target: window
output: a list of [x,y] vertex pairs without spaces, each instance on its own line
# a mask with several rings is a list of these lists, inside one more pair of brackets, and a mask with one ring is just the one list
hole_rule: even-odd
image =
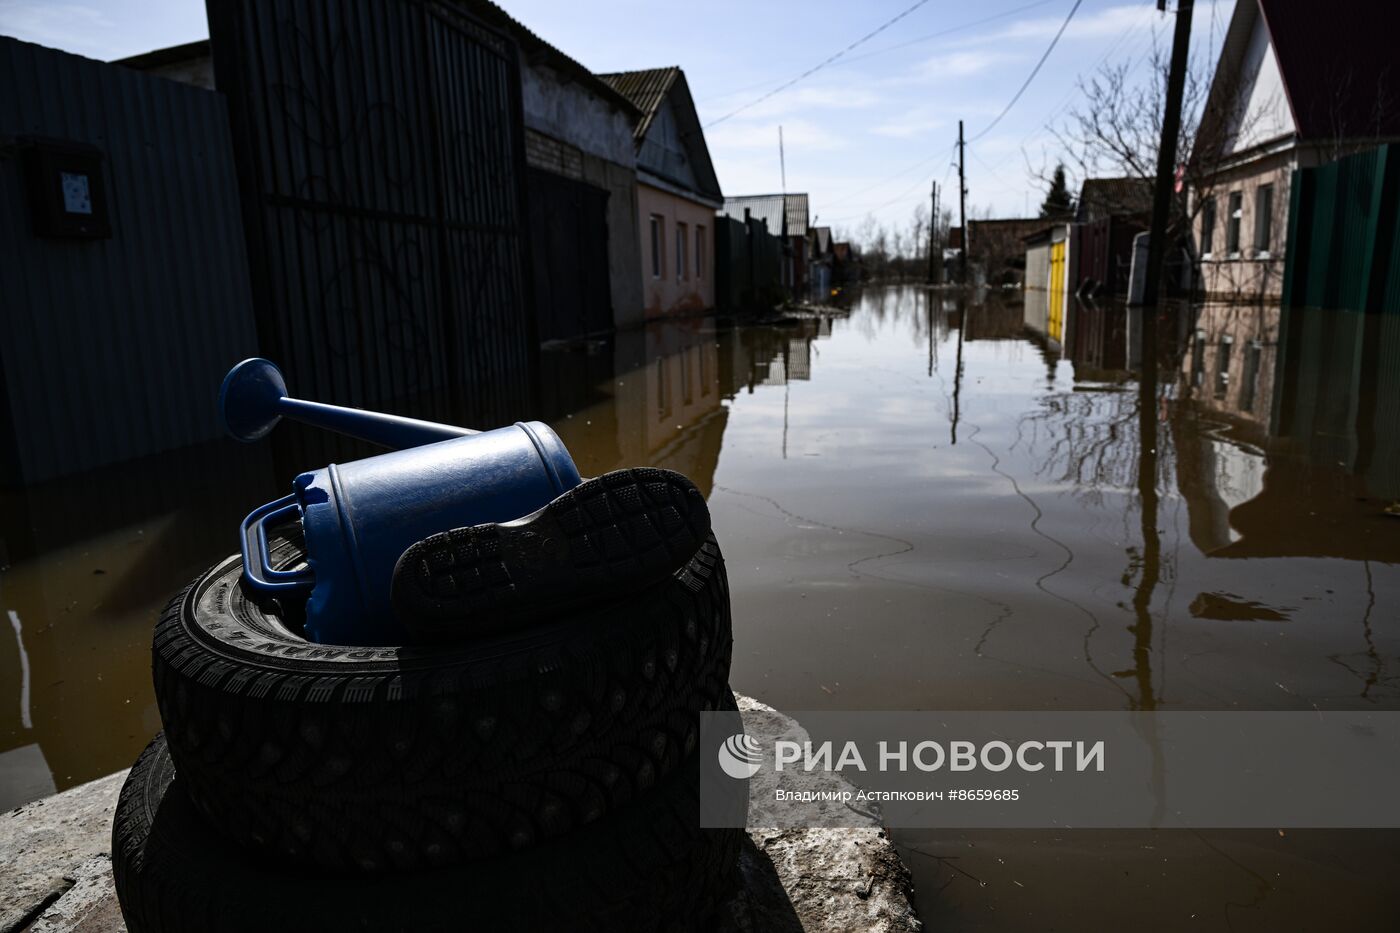
[[707,228],[701,224],[696,227],[695,272],[697,279],[703,278],[705,265],[704,258]]
[[1246,346],[1241,390],[1240,409],[1245,412],[1254,412],[1257,393],[1257,388],[1262,352],[1262,343],[1258,340],[1251,340]]
[[669,359],[665,356],[661,356],[656,359],[657,414],[659,419],[667,419],[671,413],[671,388],[669,380],[670,374]]
[[1209,197],[1203,202],[1201,214],[1201,252],[1202,258],[1208,258],[1213,254],[1214,236],[1214,230],[1216,223],[1216,202],[1214,197]]
[[663,235],[661,215],[650,215],[651,256],[652,278],[660,278],[663,272],[662,263]]
[[1272,230],[1272,219],[1274,186],[1270,184],[1265,184],[1256,189],[1254,228],[1254,247],[1257,255],[1269,255]]
[[1221,337],[1218,349],[1214,396],[1218,400],[1224,400],[1228,391],[1230,379],[1230,367],[1233,338],[1227,334]]
[[678,223],[676,227],[676,278],[678,282],[688,278],[687,272],[688,254],[688,230],[687,225]]
[[1242,193],[1237,191],[1229,193],[1228,207],[1226,249],[1227,253],[1232,256],[1238,256],[1240,249],[1241,223],[1242,217]]

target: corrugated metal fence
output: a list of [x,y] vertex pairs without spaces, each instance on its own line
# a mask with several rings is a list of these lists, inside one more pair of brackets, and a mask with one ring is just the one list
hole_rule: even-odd
[[[446,4],[424,0],[208,0],[217,87],[228,96],[263,352],[283,365],[293,392],[318,400],[489,427],[512,421],[530,406],[536,360],[523,194],[524,159],[517,52],[513,43]],[[296,454],[308,463],[337,449],[329,444]]]
[[[213,93],[0,36],[0,136],[9,143],[0,152],[0,420],[0,484],[29,483],[208,440],[220,434],[213,402],[223,371],[256,348],[244,244],[224,103]],[[54,138],[97,147],[110,222],[111,238],[61,239],[37,236],[30,208],[35,197],[22,166],[35,138]]]
[[1282,300],[1285,306],[1400,312],[1400,150],[1389,144],[1324,165],[1295,171],[1291,188],[1287,257]]
[[770,310],[783,298],[782,275],[782,241],[776,236],[769,234],[763,221],[751,217],[747,222],[724,216],[715,216],[715,257],[716,305],[723,310]]

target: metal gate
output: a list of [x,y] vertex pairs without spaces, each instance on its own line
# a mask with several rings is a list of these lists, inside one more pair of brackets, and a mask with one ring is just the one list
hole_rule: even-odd
[[528,171],[534,278],[534,291],[540,340],[565,339],[612,329],[613,323],[609,269],[607,211],[608,192],[588,184],[538,169]]
[[446,3],[419,0],[208,0],[217,87],[228,97],[262,351],[282,365],[295,393],[316,399],[486,427],[509,422],[524,413],[532,393],[537,342],[530,310],[519,67],[515,44]]

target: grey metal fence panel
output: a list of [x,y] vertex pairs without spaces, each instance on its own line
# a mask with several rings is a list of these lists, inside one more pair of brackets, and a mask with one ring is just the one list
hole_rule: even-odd
[[[0,482],[26,484],[209,440],[220,435],[213,400],[223,373],[233,362],[256,351],[244,239],[224,101],[215,93],[0,36],[0,137],[8,141],[0,156],[0,383],[3,388]],[[33,197],[23,168],[27,153],[38,138],[92,145],[99,150],[112,236],[104,239],[62,239],[39,236],[30,215]]]

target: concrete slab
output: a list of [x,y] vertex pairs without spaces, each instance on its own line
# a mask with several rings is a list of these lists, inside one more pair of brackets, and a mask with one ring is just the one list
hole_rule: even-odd
[[[731,907],[735,931],[799,931],[829,933],[860,930],[881,933],[912,933],[923,929],[912,904],[913,879],[875,815],[862,813],[859,828],[751,829],[739,864],[744,882]],[[796,721],[753,699],[735,695],[749,735],[806,742],[809,736]],[[833,791],[852,788],[836,774],[794,772],[785,776],[784,788],[794,791]],[[761,827],[764,817],[763,801],[773,799],[778,777],[765,768],[752,778],[750,826]],[[814,818],[822,808],[838,805],[825,802],[812,804]]]
[[0,933],[22,930],[35,922],[91,872],[91,859],[109,856],[111,824],[118,794],[127,773],[123,771],[20,807],[0,817],[0,895]]
[[[752,830],[740,856],[741,888],[727,908],[723,929],[729,933],[839,933],[859,930],[880,933],[912,933],[923,929],[913,910],[911,877],[883,830],[872,822],[862,829]],[[113,885],[109,849],[112,816],[125,771],[21,807],[0,818],[0,933],[125,933]],[[750,698],[737,697],[744,716],[782,720],[784,733],[805,736],[797,724]]]

